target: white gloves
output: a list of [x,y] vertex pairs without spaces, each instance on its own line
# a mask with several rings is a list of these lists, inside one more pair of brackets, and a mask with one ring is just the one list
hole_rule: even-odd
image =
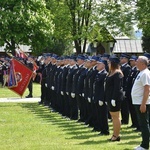
[[64,91],[61,91],[61,95],[64,95],[63,92]]
[[84,93],[82,93],[82,97],[84,97]]
[[54,86],[52,86],[51,89],[54,90]]
[[126,99],[125,93],[127,92],[123,91],[123,95]]
[[69,92],[66,92],[67,95],[69,95]]
[[45,83],[45,87],[47,87],[47,83]]
[[116,105],[115,99],[114,101],[112,98],[111,103],[114,108]]
[[91,98],[88,97],[88,102],[91,103]]
[[103,101],[99,100],[99,106],[102,106],[103,105]]
[[75,93],[71,93],[71,97],[74,98],[75,98]]

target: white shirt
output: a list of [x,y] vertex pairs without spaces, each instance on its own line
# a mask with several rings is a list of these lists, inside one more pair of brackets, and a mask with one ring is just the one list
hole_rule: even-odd
[[[141,71],[140,72],[136,78],[132,88],[131,94],[132,98],[132,102],[133,104],[137,104],[140,105],[142,103],[144,88],[145,85],[150,85],[150,72],[147,68]],[[150,95],[149,97],[146,104],[150,104]]]

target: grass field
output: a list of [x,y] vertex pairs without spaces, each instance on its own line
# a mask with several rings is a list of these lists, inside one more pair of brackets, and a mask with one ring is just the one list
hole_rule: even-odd
[[[0,103],[0,150],[132,150],[135,146],[139,145],[141,140],[140,133],[135,132],[130,128],[127,127],[131,125],[122,125],[121,134],[121,142],[109,142],[107,139],[111,136],[98,136],[98,132],[90,132],[93,130],[87,126],[80,123],[63,118],[60,114],[53,112],[48,108],[41,106],[36,103]],[[0,88],[0,97],[17,97],[17,95],[13,93],[9,90],[5,88]],[[40,94],[40,86],[36,84],[34,86],[34,96],[39,98]],[[112,132],[112,122],[109,123],[110,129],[111,134]],[[29,92],[27,91],[24,93],[26,94]]]
[[[0,98],[13,97],[17,97],[15,98],[19,97],[20,97],[20,96],[6,87],[2,88],[0,84]],[[41,93],[40,84],[34,83],[33,86],[33,97],[40,97]],[[29,93],[28,89],[27,88],[23,95],[23,97],[27,96]]]

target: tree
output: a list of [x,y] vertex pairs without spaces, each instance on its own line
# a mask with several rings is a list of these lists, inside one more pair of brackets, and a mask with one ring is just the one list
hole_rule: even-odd
[[54,26],[52,21],[52,17],[53,17],[50,12],[46,7],[46,4],[44,0],[35,0],[37,1],[29,0],[19,0],[21,1],[15,0],[7,0],[3,1],[0,1],[0,46],[2,46],[6,43],[6,51],[12,52],[14,53],[15,48],[20,44],[30,45],[34,53],[37,50],[45,48],[54,30]]
[[[103,27],[109,30],[110,30],[112,35],[117,35],[124,32],[125,34],[129,34],[131,29],[133,12],[132,5],[133,5],[131,1],[129,0],[122,0],[118,1],[114,0],[109,1],[103,0],[99,1],[95,0],[64,0],[65,3],[68,7],[70,13],[71,21],[71,31],[72,37],[77,53],[84,53],[85,51],[87,41],[93,41],[94,38],[96,41],[95,36],[91,38],[91,31],[92,31],[95,24],[98,24]],[[103,36],[99,31],[98,29],[97,31],[98,37]]]
[[135,14],[136,18],[136,19],[138,23],[138,28],[141,29],[142,29],[143,34],[142,41],[143,39],[142,47],[143,45],[143,50],[150,53],[150,1],[146,0],[139,0],[138,2],[137,0],[136,8],[137,6],[136,16]]
[[49,9],[53,16],[53,22],[55,25],[55,29],[52,36],[50,41],[49,42],[47,47],[46,48],[47,53],[48,51],[51,52],[56,53],[60,55],[65,54],[70,54],[71,51],[72,53],[73,48],[72,44],[72,40],[70,32],[70,27],[71,27],[70,23],[71,21],[69,12],[67,7],[64,3],[63,0],[57,0],[59,1],[53,0],[46,0],[47,9]]
[[145,33],[144,32],[142,39],[143,41],[142,46],[144,51],[150,53],[150,36],[149,36]]
[[150,24],[150,1],[148,0],[138,0],[136,5],[137,9],[136,13],[135,17],[136,15],[136,19],[138,23],[138,27],[143,30],[144,34],[145,32],[147,36],[150,36],[150,26],[149,28]]

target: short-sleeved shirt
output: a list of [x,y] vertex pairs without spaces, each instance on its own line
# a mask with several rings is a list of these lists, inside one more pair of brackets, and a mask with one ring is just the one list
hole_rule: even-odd
[[[132,103],[136,105],[136,104],[138,105],[142,103],[143,96],[144,92],[144,87],[145,85],[149,85],[150,87],[150,72],[147,68],[141,71],[140,72],[136,78],[132,88],[131,94],[132,98]],[[150,104],[150,95],[149,97],[146,104]]]

